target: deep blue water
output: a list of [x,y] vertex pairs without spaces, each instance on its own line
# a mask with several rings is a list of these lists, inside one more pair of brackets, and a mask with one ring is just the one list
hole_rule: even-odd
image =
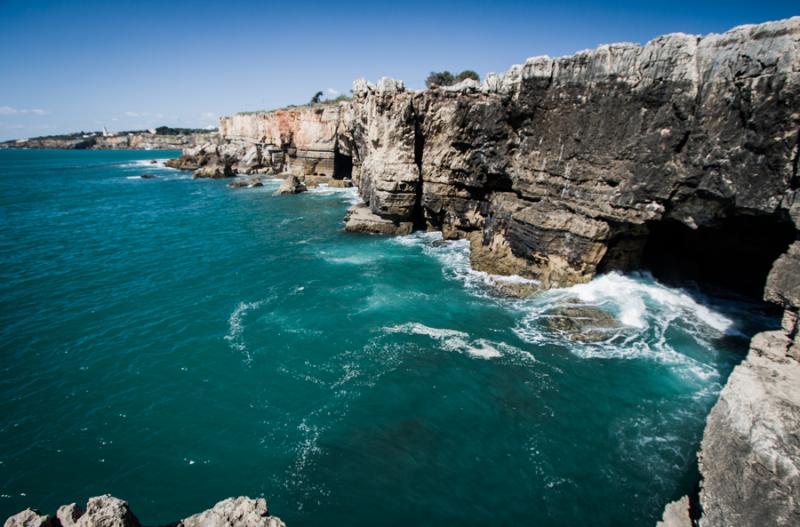
[[[52,514],[59,505],[107,492],[127,499],[144,524],[162,524],[209,507],[227,495],[266,495],[272,512],[292,526],[328,525],[333,518],[351,525],[653,525],[665,503],[690,491],[696,480],[696,457],[705,417],[731,369],[743,357],[749,334],[773,323],[755,305],[666,288],[647,276],[604,275],[587,285],[549,292],[530,300],[508,300],[493,294],[492,277],[469,271],[464,242],[441,242],[435,233],[395,238],[345,234],[341,218],[356,195],[350,190],[272,197],[277,181],[258,189],[229,189],[223,181],[200,180],[141,160],[174,156],[177,152],[0,151],[0,517],[31,506]],[[580,302],[600,306],[625,323],[601,344],[577,344],[545,324],[554,307]],[[146,171],[159,179],[136,179]]]

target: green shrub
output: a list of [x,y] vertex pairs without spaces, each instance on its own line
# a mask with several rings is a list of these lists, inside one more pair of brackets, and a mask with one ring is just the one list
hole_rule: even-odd
[[481,77],[473,70],[464,70],[455,75],[446,70],[439,72],[431,72],[426,79],[425,83],[428,88],[436,86],[450,86],[467,79],[472,79],[479,82]]

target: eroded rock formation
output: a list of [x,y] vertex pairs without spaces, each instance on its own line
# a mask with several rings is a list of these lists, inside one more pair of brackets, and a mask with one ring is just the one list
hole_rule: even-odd
[[[342,128],[351,131],[358,188],[372,211],[384,218],[442,230],[447,237],[469,237],[470,232],[480,231],[481,237],[470,237],[474,248],[520,259],[515,270],[526,277],[540,279],[545,287],[588,281],[599,271],[640,267],[652,225],[672,221],[693,230],[717,227],[737,216],[759,216],[787,226],[797,180],[798,130],[800,126],[799,18],[779,22],[737,28],[725,34],[700,37],[678,34],[658,38],[643,46],[628,44],[610,45],[562,58],[535,57],[499,76],[490,75],[482,85],[473,82],[416,93],[405,90],[401,83],[385,79],[374,86],[359,80],[354,84],[353,123]],[[794,228],[783,240],[772,260],[791,242]],[[495,271],[490,257],[479,262],[488,271]]]
[[[84,511],[74,503],[60,507],[54,517],[40,514],[37,510],[27,509],[7,519],[3,527],[141,527],[140,522],[130,509],[127,502],[109,495],[90,498]],[[262,498],[254,499],[243,497],[225,499],[217,503],[213,508],[173,523],[174,527],[285,527],[284,523],[278,518],[269,515],[266,500]]]

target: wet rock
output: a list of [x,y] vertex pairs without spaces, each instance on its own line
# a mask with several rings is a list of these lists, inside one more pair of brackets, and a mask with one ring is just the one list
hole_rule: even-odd
[[263,183],[260,179],[256,178],[236,178],[227,185],[228,187],[233,188],[249,188],[264,187]]
[[569,339],[578,342],[598,342],[606,340],[614,335],[614,330],[621,327],[620,322],[612,315],[604,310],[590,306],[572,305],[557,308],[547,313],[547,324],[552,329],[566,334]]
[[159,177],[155,175],[147,173],[148,174],[143,174],[139,176],[142,179],[156,179]]
[[307,191],[306,185],[295,175],[289,175],[283,182],[279,188],[279,189],[274,192],[274,195],[278,195],[295,194]]

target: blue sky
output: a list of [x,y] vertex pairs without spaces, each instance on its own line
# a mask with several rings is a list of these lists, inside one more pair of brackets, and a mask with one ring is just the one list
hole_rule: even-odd
[[245,110],[266,109],[305,102],[317,91],[348,93],[353,79],[363,77],[373,80],[385,75],[403,79],[411,88],[421,88],[429,71],[473,69],[482,74],[500,72],[534,54],[557,56],[611,42],[644,42],[669,31],[700,34],[723,31],[736,25],[777,19],[800,14],[797,2],[701,2],[670,1],[564,2],[474,1],[446,2],[409,0],[382,4],[378,2],[222,1],[175,2],[140,0],[68,1],[0,0],[0,140],[106,127],[113,130],[139,129],[160,125],[200,127],[216,123],[217,116]]

